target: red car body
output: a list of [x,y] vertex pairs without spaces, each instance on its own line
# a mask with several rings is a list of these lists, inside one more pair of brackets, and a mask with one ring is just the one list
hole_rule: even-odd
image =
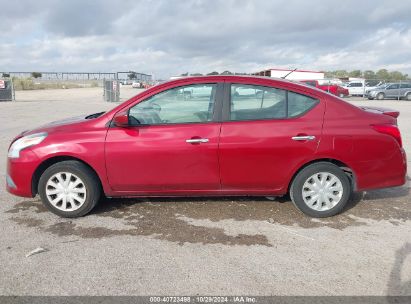
[[299,81],[302,82],[306,84],[317,88],[330,93],[337,96],[341,97],[345,97],[349,95],[349,93],[348,89],[347,89],[335,84],[322,85],[321,86],[317,80],[303,80]]
[[[396,123],[398,113],[377,109],[364,110],[314,88],[285,80],[239,76],[209,76],[184,78],[160,84],[145,91],[98,117],[90,119],[82,118],[58,122],[21,134],[17,138],[39,132],[47,132],[48,136],[40,144],[21,150],[19,158],[8,158],[7,181],[7,191],[19,196],[30,197],[36,196],[39,179],[43,171],[54,163],[65,160],[78,160],[93,169],[98,177],[105,195],[109,197],[161,196],[282,195],[287,193],[293,177],[303,167],[314,162],[326,160],[339,165],[352,173],[354,189],[362,190],[404,185],[406,176],[406,156],[401,144],[401,139]],[[204,123],[190,123],[159,125],[145,125],[130,127],[119,127],[112,123],[115,117],[119,117],[132,106],[160,92],[174,87],[203,83],[216,83],[221,93],[217,97],[217,119]],[[289,119],[273,119],[238,121],[228,121],[224,114],[229,102],[225,93],[230,83],[249,84],[279,88],[312,97],[319,101],[312,109],[300,116]],[[295,136],[303,136],[308,134],[316,137],[314,141],[296,141],[290,139]],[[205,144],[187,144],[186,139],[206,138],[210,140]]]

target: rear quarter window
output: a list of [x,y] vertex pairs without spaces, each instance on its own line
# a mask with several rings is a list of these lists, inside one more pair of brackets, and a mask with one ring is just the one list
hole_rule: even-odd
[[318,100],[305,95],[300,94],[288,91],[288,113],[287,117],[292,118],[299,116],[313,108],[319,101]]

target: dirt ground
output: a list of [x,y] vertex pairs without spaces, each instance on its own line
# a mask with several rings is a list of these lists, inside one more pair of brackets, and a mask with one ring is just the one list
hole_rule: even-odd
[[[21,131],[58,119],[107,110],[116,105],[103,102],[102,88],[26,91],[16,92],[17,101],[0,103],[0,269],[0,295],[250,295],[411,295],[411,199],[409,183],[402,187],[354,194],[345,213],[328,219],[313,219],[300,214],[286,197],[273,201],[261,198],[106,199],[88,216],[78,219],[62,219],[46,211],[38,198],[26,199],[13,196],[5,191],[6,156],[10,140]],[[354,104],[378,105],[400,110],[399,124],[411,167],[411,101],[370,101],[357,98],[348,100]],[[139,90],[124,86],[122,90],[122,100],[135,95]],[[25,255],[37,247],[46,248],[46,252],[28,257]]]

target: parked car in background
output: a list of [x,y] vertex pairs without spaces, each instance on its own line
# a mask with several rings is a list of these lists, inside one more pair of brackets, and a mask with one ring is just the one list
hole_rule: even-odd
[[320,89],[342,98],[347,96],[350,94],[349,93],[348,89],[344,88],[343,87],[336,84],[322,84],[317,80],[303,80],[299,81],[302,82],[306,84]]
[[371,100],[375,99],[382,100],[388,98],[393,98],[400,99],[411,100],[411,81],[410,83],[404,82],[400,82],[402,83],[389,83],[385,85],[375,88],[366,91],[366,97]]
[[8,151],[6,185],[8,192],[25,197],[33,197],[38,193],[45,206],[54,213],[64,217],[76,217],[85,215],[95,207],[101,195],[111,197],[184,196],[279,196],[289,193],[294,205],[306,214],[315,217],[328,217],[343,211],[353,191],[399,186],[406,182],[406,157],[397,123],[399,112],[373,107],[357,107],[321,90],[291,81],[268,78],[228,75],[217,76],[187,77],[167,82],[148,89],[109,111],[57,122],[19,134],[11,143]]
[[345,88],[349,91],[349,95],[354,96],[365,96],[367,90],[371,90],[383,84],[382,82],[377,82],[377,83],[374,81],[370,82],[366,81],[351,81],[343,88]]
[[132,83],[132,88],[142,88],[142,86],[141,82],[135,81]]

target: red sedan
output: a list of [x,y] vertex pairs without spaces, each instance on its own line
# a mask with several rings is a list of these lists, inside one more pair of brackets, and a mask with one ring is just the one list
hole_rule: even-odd
[[289,193],[294,204],[305,214],[315,217],[327,217],[342,212],[353,191],[404,185],[406,175],[406,157],[396,119],[398,112],[374,108],[360,108],[315,88],[289,81],[255,77],[231,76],[212,76],[178,79],[150,88],[106,113],[98,113],[81,118],[57,122],[21,134],[13,140],[8,153],[7,190],[16,195],[32,198],[38,193],[46,206],[53,212],[64,217],[84,216],[94,208],[102,194],[108,197],[184,196],[277,196]]

